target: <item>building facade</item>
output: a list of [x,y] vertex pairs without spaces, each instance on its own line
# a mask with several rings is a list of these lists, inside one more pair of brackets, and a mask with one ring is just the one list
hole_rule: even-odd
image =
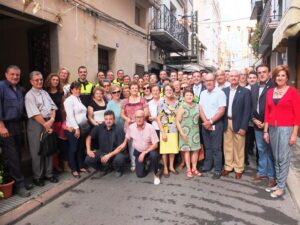
[[198,38],[200,42],[201,42],[203,46],[202,51],[203,49],[203,60],[205,69],[209,71],[214,71],[219,68],[220,64],[220,57],[221,35],[221,20],[220,9],[218,0],[198,0],[194,2],[194,10],[198,10]]
[[[61,67],[67,67],[71,72],[73,80],[77,78],[77,67],[84,64],[88,69],[88,79],[94,82],[97,71],[110,69],[115,72],[119,69],[123,69],[125,73],[131,75],[135,73],[142,74],[147,68],[148,64],[147,60],[148,46],[149,12],[149,8],[154,7],[158,8],[158,3],[154,0],[111,0],[108,5],[106,0],[83,1],[69,0],[56,0],[48,1],[43,4],[38,1],[18,1],[2,0],[0,6],[0,28],[1,36],[0,71],[3,75],[5,67],[10,64],[14,64],[19,65],[22,70],[22,74],[28,74],[33,70],[40,70],[45,77],[51,72],[55,72]],[[24,79],[29,76],[23,76]]]
[[256,19],[261,30],[261,38],[259,44],[259,51],[261,59],[258,63],[264,63],[270,66],[271,69],[280,64],[287,64],[290,69],[290,83],[300,89],[300,61],[299,63],[300,55],[300,1],[296,0],[263,0],[265,1],[251,0],[252,10],[251,18]]

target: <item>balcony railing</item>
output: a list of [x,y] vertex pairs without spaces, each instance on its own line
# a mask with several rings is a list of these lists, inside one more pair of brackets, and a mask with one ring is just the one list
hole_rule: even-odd
[[269,0],[265,5],[261,16],[260,21],[259,23],[262,35],[262,37],[260,43],[262,44],[266,44],[272,41],[272,34],[278,25],[281,18],[281,15],[278,9],[273,5],[272,4],[273,1]]
[[[150,33],[151,35],[156,37],[157,40],[162,42],[169,50],[181,51],[185,51],[188,50],[188,32],[186,28],[182,25],[181,25],[177,19],[165,5],[161,5],[159,10],[153,10],[153,20],[150,26]],[[168,38],[165,36],[169,36]],[[165,45],[166,44],[170,44],[169,45]],[[172,42],[174,43],[169,43]]]

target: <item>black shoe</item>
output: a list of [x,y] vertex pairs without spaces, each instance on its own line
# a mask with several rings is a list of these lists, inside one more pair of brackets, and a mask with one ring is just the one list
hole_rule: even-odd
[[36,187],[37,186],[41,187],[45,185],[44,182],[44,180],[40,178],[41,179],[33,179],[33,183]]
[[49,178],[46,177],[45,179],[52,183],[58,183],[58,181],[59,181],[57,177],[53,176]]
[[122,176],[122,172],[118,171],[115,172],[115,177],[118,178]]
[[31,183],[27,183],[26,185],[25,183],[25,188],[26,190],[30,190],[34,188],[34,185]]
[[15,193],[21,197],[24,198],[29,197],[31,195],[30,191],[26,190],[26,188],[24,187],[20,188],[16,188]]
[[212,179],[220,179],[221,175],[221,173],[219,172],[215,172],[212,177]]

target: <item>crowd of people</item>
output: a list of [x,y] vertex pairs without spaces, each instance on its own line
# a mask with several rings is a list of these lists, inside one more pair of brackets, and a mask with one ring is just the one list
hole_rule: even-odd
[[[213,171],[212,179],[218,179],[222,176],[228,176],[231,172],[235,172],[235,179],[241,179],[246,165],[249,165],[249,155],[257,154],[257,173],[253,175],[252,180],[266,180],[266,190],[274,199],[284,195],[289,168],[291,146],[295,144],[300,123],[300,99],[298,90],[289,85],[289,68],[284,65],[279,65],[270,72],[268,66],[260,65],[255,70],[251,68],[228,71],[219,70],[214,73],[195,71],[189,74],[182,71],[160,71],[159,76],[153,73],[145,73],[142,77],[136,74],[132,76],[125,75],[123,70],[118,70],[115,77],[113,71],[99,72],[96,77],[98,81],[94,84],[87,80],[88,69],[84,66],[78,67],[78,79],[70,83],[70,71],[66,68],[62,68],[56,73],[50,73],[44,82],[44,76],[38,71],[32,71],[29,76],[32,87],[27,93],[20,85],[21,70],[18,66],[12,65],[7,68],[5,75],[6,80],[0,82],[0,133],[5,161],[10,175],[15,181],[15,193],[27,198],[33,185],[25,182],[21,169],[20,160],[22,122],[27,115],[27,137],[32,160],[33,184],[42,187],[45,181],[58,182],[58,177],[54,171],[69,171],[74,178],[80,178],[82,173],[90,173],[90,166],[103,175],[115,170],[115,177],[122,176],[126,163],[130,164],[131,171],[136,173],[137,177],[145,177],[151,171],[154,176],[154,184],[159,186],[161,178],[167,178],[171,175],[177,176],[180,170],[184,170],[187,178],[200,177],[205,173]],[[41,137],[43,133],[56,135],[58,152],[51,154],[41,154]]]

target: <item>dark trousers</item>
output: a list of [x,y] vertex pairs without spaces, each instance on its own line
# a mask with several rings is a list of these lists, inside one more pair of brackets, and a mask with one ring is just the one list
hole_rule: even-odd
[[95,156],[95,158],[92,158],[88,156],[86,156],[85,160],[85,164],[97,170],[106,171],[111,169],[112,167],[115,171],[119,172],[123,172],[125,161],[125,155],[122,153],[120,153],[111,158],[106,164],[102,164],[101,161],[101,157],[102,157],[107,153],[104,153],[100,151],[96,151]]
[[21,140],[21,136],[19,135],[13,135],[6,138],[1,138],[2,144],[2,149],[4,158],[5,166],[7,166],[9,175],[15,180],[15,187],[18,188],[24,187],[24,177],[21,172]]
[[68,140],[68,159],[69,165],[72,171],[79,171],[82,167],[83,169],[83,154],[85,147],[85,136],[81,136],[77,139],[74,134],[74,132],[70,132],[66,131],[66,135]]
[[150,165],[149,170],[154,172],[156,174],[158,169],[159,159],[159,155],[157,151],[155,150],[153,150],[146,154],[143,162],[139,162],[138,158],[141,153],[139,151],[135,150],[134,151],[134,152],[136,168],[135,167],[137,177],[141,178],[146,176],[148,172],[145,168],[145,165],[148,159],[150,161]]
[[252,126],[248,126],[248,129],[246,133],[245,146],[245,162],[249,162],[249,154],[252,155],[253,155],[253,151],[255,140],[254,128]]
[[222,168],[222,149],[223,123],[220,121],[215,124],[215,129],[214,131],[210,131],[202,127],[202,133],[205,146],[205,157],[204,161],[203,170],[211,170],[213,166],[215,170],[215,172],[221,172]]

